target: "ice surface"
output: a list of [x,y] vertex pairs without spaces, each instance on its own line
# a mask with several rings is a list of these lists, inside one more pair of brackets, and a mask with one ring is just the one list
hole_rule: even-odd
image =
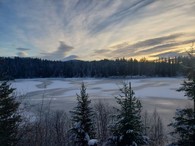
[[16,90],[18,93],[25,94],[29,92],[37,91],[42,90],[35,85],[37,85],[41,83],[41,82],[33,80],[27,80],[29,79],[25,80],[25,79],[23,80],[17,80],[11,83],[11,86],[14,88],[16,88]]
[[66,81],[52,80],[52,83],[50,85],[46,86],[47,89],[51,89],[60,88],[67,88],[67,89],[75,86],[69,83],[71,82]]
[[51,90],[54,94],[51,95],[54,97],[76,97],[76,93],[79,94],[80,92],[80,86],[83,81],[86,84],[87,92],[91,98],[113,98],[114,96],[118,96],[120,93],[119,88],[123,87],[123,82],[131,82],[131,84],[136,96],[140,98],[155,97],[173,98],[178,99],[186,99],[186,97],[184,97],[184,93],[175,91],[181,86],[179,85],[183,82],[183,78],[158,78],[136,79],[129,80],[120,79],[122,80],[116,79],[96,79],[90,78],[92,79],[86,78],[88,79],[60,79],[30,79],[16,80],[12,83],[12,87],[16,88],[17,90],[16,91],[23,94],[36,91]]

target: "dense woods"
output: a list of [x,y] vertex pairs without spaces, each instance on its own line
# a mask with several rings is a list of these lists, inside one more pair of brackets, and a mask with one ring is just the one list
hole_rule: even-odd
[[139,61],[135,59],[131,59],[127,60],[123,58],[124,59],[108,60],[106,59],[98,61],[81,61],[77,60],[67,61],[55,61],[45,60],[34,58],[20,58],[18,57],[10,58],[0,57],[0,79],[30,78],[34,78],[57,77],[102,77],[121,76],[162,76],[160,77],[168,76],[168,77],[180,75],[181,73],[181,69],[180,62],[188,62],[188,57],[160,58],[153,61],[149,61],[144,58],[140,59]]

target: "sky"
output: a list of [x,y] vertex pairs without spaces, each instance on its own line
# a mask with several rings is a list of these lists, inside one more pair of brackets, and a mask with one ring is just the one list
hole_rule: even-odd
[[127,58],[125,59],[133,58],[140,59],[144,57],[147,59],[153,59],[161,57],[172,57],[185,54],[186,50],[192,47],[195,37],[195,0],[0,0],[0,56],[7,57],[19,56],[20,57],[33,57],[54,60],[95,60],[106,59]]

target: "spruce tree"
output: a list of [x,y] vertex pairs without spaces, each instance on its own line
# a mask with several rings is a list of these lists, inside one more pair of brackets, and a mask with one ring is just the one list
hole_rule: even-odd
[[90,138],[92,138],[94,135],[94,126],[93,121],[94,113],[91,107],[90,106],[91,101],[90,101],[87,92],[86,94],[86,89],[84,83],[82,83],[80,91],[80,95],[77,94],[77,105],[71,113],[72,120],[74,124],[73,128],[70,130],[71,134],[71,138],[74,142],[75,145],[80,146],[87,146],[87,144]]
[[141,114],[140,116],[142,106],[140,101],[134,96],[134,93],[131,87],[131,83],[128,84],[130,85],[124,84],[124,85],[122,89],[120,89],[122,95],[119,96],[121,97],[116,97],[117,101],[117,102],[120,106],[120,109],[116,109],[118,110],[118,114],[116,116],[116,121],[114,124],[112,129],[113,133],[115,139],[117,139],[116,145],[118,146],[122,146],[139,145],[145,144],[147,143],[147,139],[143,134],[143,129],[144,131],[143,125],[141,119]]
[[193,50],[194,52],[193,48],[191,51],[187,52],[188,54],[189,59],[187,63],[188,64],[183,64],[183,67],[187,75],[186,78],[187,76],[187,80],[184,81],[181,88],[178,89],[178,91],[183,91],[185,92],[185,96],[186,96],[191,100],[193,100],[194,106],[194,112],[195,110],[195,56]]
[[175,121],[168,125],[171,126],[175,129],[170,134],[176,137],[175,141],[169,146],[193,146],[195,145],[194,132],[195,128],[193,122],[193,109],[191,108],[188,108],[184,109],[177,109],[175,116],[173,118],[174,120]]
[[176,116],[175,114],[174,121],[168,126],[172,126],[174,129],[174,131],[170,134],[172,135],[176,135],[178,136],[176,142],[172,144],[183,146],[195,145],[195,57],[192,49],[188,54],[189,59],[187,63],[186,61],[187,64],[183,64],[183,66],[187,74],[187,80],[184,81],[181,88],[178,89],[178,91],[184,91],[186,96],[191,100],[193,100],[194,105],[193,109],[191,108],[181,109],[176,111]]
[[6,82],[4,82],[0,84],[0,145],[3,146],[13,146],[17,144],[18,138],[17,137],[19,124],[21,120],[21,116],[18,114],[18,110],[20,103],[16,101],[15,96],[13,96],[13,93],[14,89],[9,86],[11,85]]

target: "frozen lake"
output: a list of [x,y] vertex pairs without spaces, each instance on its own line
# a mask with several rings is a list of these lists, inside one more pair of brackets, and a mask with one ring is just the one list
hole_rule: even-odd
[[81,83],[84,82],[86,86],[89,97],[93,103],[101,99],[108,103],[112,106],[116,106],[115,97],[120,94],[119,88],[121,88],[124,82],[131,82],[136,97],[137,97],[142,101],[143,109],[149,112],[153,112],[155,107],[161,115],[165,116],[167,120],[172,117],[174,113],[176,108],[182,108],[190,104],[186,97],[184,97],[184,93],[175,91],[182,85],[179,85],[183,82],[184,78],[156,78],[134,79],[115,79],[101,78],[103,79],[89,78],[47,78],[45,79],[18,79],[12,82],[12,87],[16,88],[16,92],[20,95],[24,95],[23,101],[35,106],[40,105],[41,101],[44,101],[44,104],[48,104],[50,101],[50,107],[53,109],[64,110],[67,112],[72,109],[75,105],[76,101],[76,94],[79,94],[80,90]]
[[[84,82],[86,86],[88,92],[91,99],[103,98],[105,99],[109,98],[113,98],[115,96],[119,95],[119,88],[121,88],[123,84],[123,82],[131,82],[133,90],[135,91],[136,96],[140,98],[157,97],[169,98],[178,99],[184,99],[183,93],[181,92],[177,92],[176,89],[178,89],[183,81],[183,78],[157,78],[135,79],[109,79],[105,78],[101,79],[87,78],[68,78],[70,79],[59,78],[51,79],[53,78],[49,78],[45,79],[19,79],[12,82],[12,87],[16,88],[18,93],[23,94],[40,93],[44,91],[47,95],[47,98],[55,98],[52,100],[71,100],[75,101],[75,95],[80,92],[80,86],[82,82]],[[30,100],[39,100],[37,99],[33,99],[33,98]]]

